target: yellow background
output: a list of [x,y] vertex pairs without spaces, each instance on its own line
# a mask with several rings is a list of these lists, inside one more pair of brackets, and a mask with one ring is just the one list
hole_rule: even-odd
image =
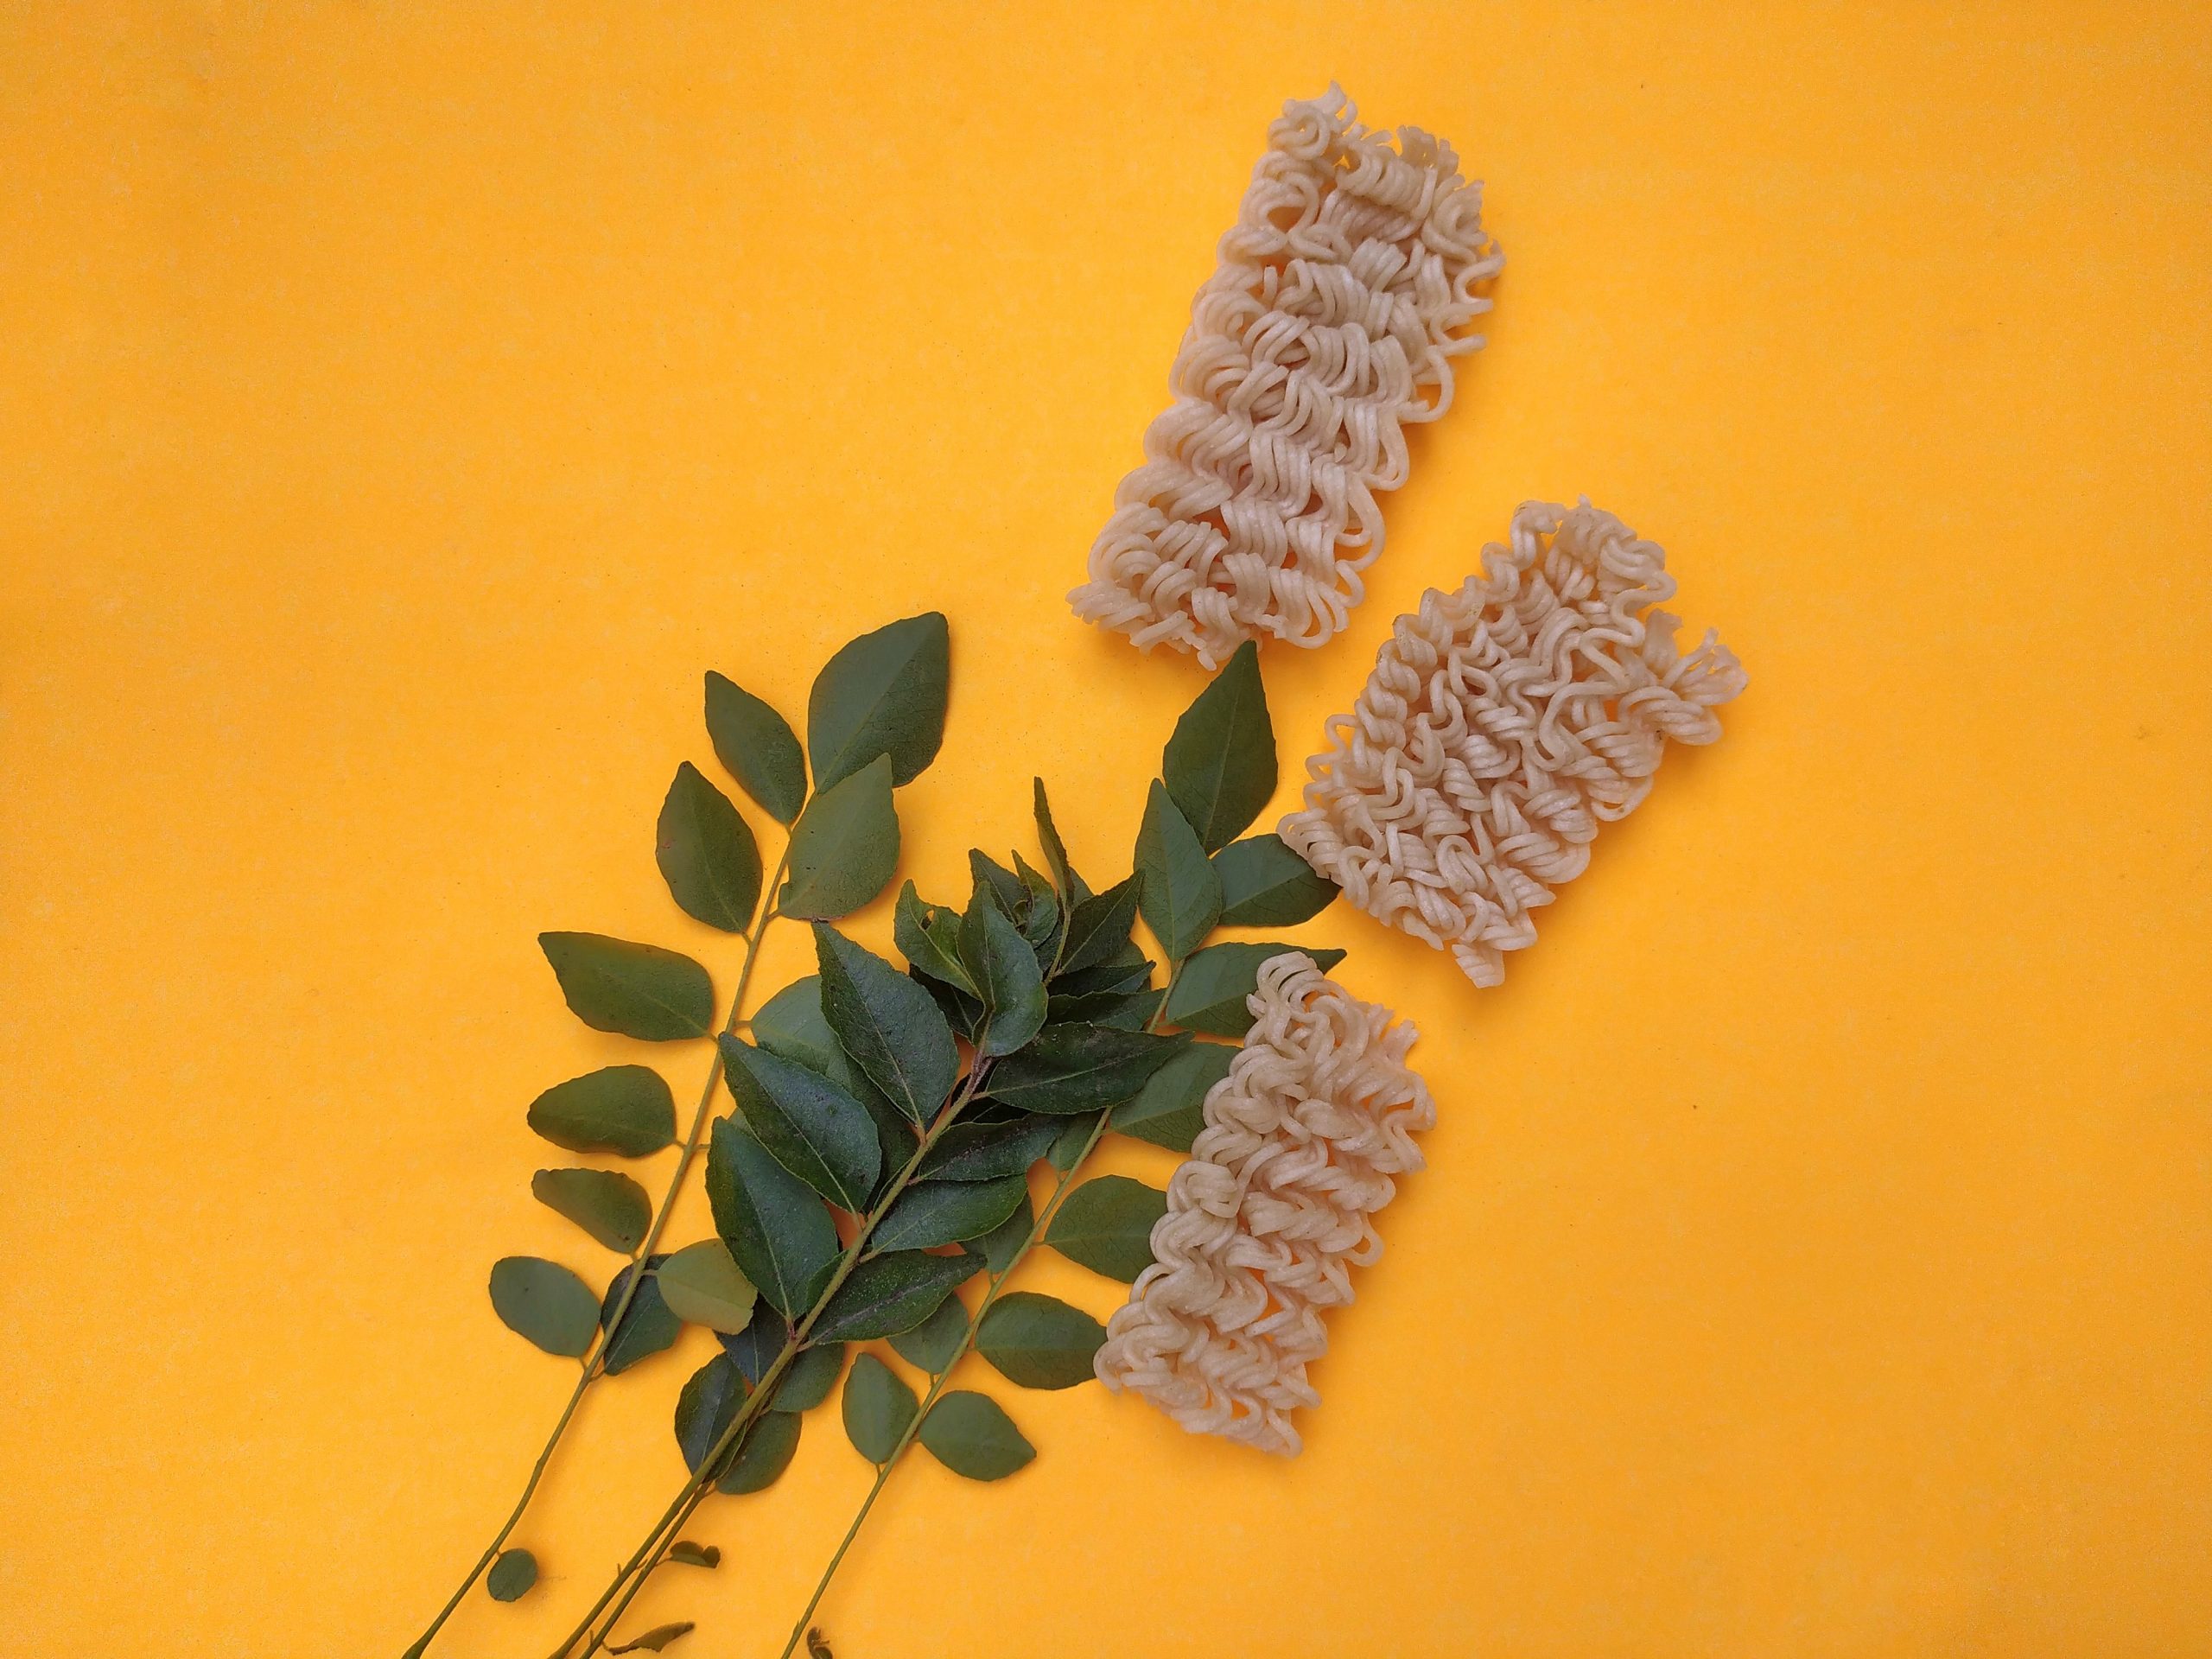
[[[1325,1364],[1297,1462],[1195,1440],[1095,1387],[1012,1401],[1043,1455],[999,1487],[906,1466],[824,1610],[839,1659],[962,1655],[2177,1655],[2212,1653],[2212,1130],[2207,1122],[2212,408],[2212,27],[2195,6],[1613,7],[10,6],[0,25],[0,931],[6,1357],[0,1363],[0,1649],[10,1654],[397,1654],[502,1514],[572,1375],[498,1326],[483,1282],[495,1256],[537,1251],[602,1276],[612,1261],[530,1198],[525,1103],[549,1083],[636,1051],[568,1017],[533,941],[541,928],[600,929],[696,950],[728,982],[735,950],[672,910],[652,863],[653,815],[678,760],[705,762],[699,677],[715,666],[797,713],[817,663],[863,626],[930,607],[953,619],[957,686],[943,758],[901,799],[912,877],[952,895],[968,845],[1024,845],[1030,774],[1048,775],[1080,864],[1119,875],[1159,747],[1200,675],[1077,626],[1064,605],[1279,103],[1339,78],[1375,121],[1423,123],[1458,143],[1509,257],[1491,334],[1447,422],[1419,435],[1370,601],[1330,650],[1267,656],[1286,780],[1424,586],[1457,583],[1522,499],[1589,494],[1668,546],[1692,624],[1718,623],[1753,675],[1719,748],[1677,757],[1492,993],[1340,906],[1302,932],[1352,948],[1343,977],[1414,1016],[1442,1118]],[[517,1608],[470,1597],[442,1653],[540,1655],[679,1479],[667,1417],[697,1335],[594,1395],[524,1541],[548,1581]],[[731,1559],[657,1584],[639,1612],[702,1622],[680,1654],[771,1656],[865,1482],[831,1411],[772,1495],[714,1504],[693,1529]],[[1027,1281],[1105,1313],[1116,1286],[1042,1259]],[[652,1052],[689,1105],[706,1054]],[[1125,1148],[1117,1166],[1162,1179],[1169,1155]]]

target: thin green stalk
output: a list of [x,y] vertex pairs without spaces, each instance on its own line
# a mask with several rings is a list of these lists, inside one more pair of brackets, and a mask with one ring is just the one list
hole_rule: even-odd
[[[496,1560],[527,1510],[555,1453],[589,1388],[603,1375],[606,1353],[645,1276],[642,1266],[662,1237],[705,1131],[722,1071],[719,1044],[668,1188],[639,1246],[631,1255],[627,1278],[582,1367],[578,1382],[538,1457],[514,1507],[478,1560],[403,1659],[420,1659],[473,1586]],[[733,1033],[738,1027],[767,925],[779,916],[773,903],[789,861],[789,842],[766,887],[760,913],[747,936],[740,976],[722,1030]]]
[[[920,1427],[962,1360],[971,1351],[984,1319],[1005,1284],[1040,1238],[1071,1185],[1105,1132],[1111,1118],[1111,1110],[1102,1112],[1076,1159],[1058,1179],[1045,1205],[1034,1215],[1029,1230],[1002,1270],[990,1277],[984,1294],[952,1355],[931,1382],[915,1414],[886,1459],[791,1633],[779,1659],[791,1659],[828,1589],[887,1481],[891,1471],[918,1435]],[[1160,1008],[1163,1011],[1184,964],[1179,961],[1172,967],[1167,991],[1163,993]],[[1156,1031],[1160,1014],[1155,1014],[1146,1027]]]
[[[774,1391],[774,1386],[836,1294],[861,1257],[873,1230],[903,1192],[937,1141],[978,1092],[991,1062],[979,1058],[917,1147],[916,1151],[867,1214],[836,1265],[828,1284],[701,1463],[699,1468],[582,1622],[554,1651],[550,1659],[566,1659],[579,1641],[589,1637],[582,1659],[599,1650],[617,1619],[658,1564],[662,1553],[712,1486],[712,1472]],[[594,1636],[591,1628],[618,1596],[621,1602]]]

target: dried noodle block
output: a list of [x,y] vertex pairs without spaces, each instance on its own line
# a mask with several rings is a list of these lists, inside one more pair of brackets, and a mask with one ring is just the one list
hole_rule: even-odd
[[1394,1178],[1423,1165],[1410,1134],[1433,1127],[1433,1106],[1423,1082],[1402,1064],[1417,1031],[1345,992],[1300,952],[1269,958],[1249,1002],[1256,1020],[1228,1075],[1208,1093],[1205,1128],[1168,1186],[1167,1210],[1150,1235],[1154,1262],[1135,1281],[1129,1301],[1112,1317],[1095,1370],[1107,1386],[1146,1396],[1183,1427],[1292,1456],[1301,1446],[1290,1411],[1319,1402],[1306,1369],[1327,1346],[1321,1311],[1351,1302],[1350,1268],[1372,1263],[1382,1251],[1371,1217],[1395,1195]]
[[1117,487],[1115,511],[1090,553],[1088,582],[1069,596],[1080,618],[1127,634],[1143,650],[1164,644],[1216,667],[1244,639],[1265,636],[1314,647],[1342,630],[1384,537],[1375,493],[1400,486],[1408,474],[1405,425],[1440,418],[1452,400],[1452,359],[1483,344],[1463,328],[1491,306],[1482,292],[1503,261],[1480,222],[1480,187],[1461,179],[1452,148],[1416,128],[1373,132],[1357,122],[1353,106],[1333,85],[1321,99],[1286,104],[1194,311],[1170,375],[1173,402],[1145,434],[1146,461]]
[[1586,500],[1575,509],[1531,502],[1516,512],[1508,545],[1485,548],[1482,571],[1455,594],[1429,590],[1415,614],[1401,617],[1352,712],[1327,722],[1328,751],[1309,761],[1304,809],[1281,821],[1281,836],[1370,914],[1452,955],[1478,987],[1501,981],[1503,953],[1535,942],[1534,910],[1585,868],[1599,824],[1627,816],[1647,795],[1668,741],[1706,745],[1721,735],[1714,709],[1745,689],[1744,670],[1712,634],[1686,656],[1675,644],[1675,617],[1651,608],[1675,592],[1661,549]]

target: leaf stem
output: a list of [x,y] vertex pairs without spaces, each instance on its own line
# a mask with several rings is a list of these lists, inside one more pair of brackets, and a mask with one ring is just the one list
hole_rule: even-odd
[[[982,1322],[1005,1284],[1040,1238],[1071,1185],[1105,1132],[1112,1116],[1111,1109],[1101,1112],[1080,1152],[1058,1179],[1044,1206],[1034,1214],[1029,1230],[1001,1270],[989,1279],[984,1294],[950,1358],[939,1370],[911,1420],[877,1472],[875,1478],[794,1626],[778,1659],[791,1659],[828,1589],[887,1481],[891,1471],[918,1435],[920,1427],[962,1360],[972,1351]],[[1172,964],[1168,986],[1146,1029],[1156,1031],[1169,995],[1187,957]]]
[[[604,1374],[605,1357],[645,1275],[643,1268],[665,1230],[702,1141],[722,1072],[719,1044],[671,1181],[642,1243],[631,1255],[627,1278],[582,1364],[575,1387],[534,1465],[514,1507],[480,1558],[403,1659],[420,1659],[478,1579],[490,1567],[524,1516],[557,1448],[589,1389]],[[790,859],[789,841],[765,890],[760,913],[745,939],[744,957],[723,1031],[737,1029],[768,925],[779,916],[774,899]]]
[[[713,1486],[713,1472],[772,1395],[775,1385],[843,1282],[863,1255],[870,1233],[904,1191],[936,1142],[981,1089],[992,1061],[981,1056],[960,1084],[911,1157],[861,1221],[817,1299],[698,1466],[696,1472],[579,1625],[555,1649],[550,1659],[566,1659],[579,1641],[589,1637],[582,1659],[598,1651],[611,1632],[612,1626],[658,1564],[662,1553]],[[619,1595],[621,1601],[594,1636],[591,1628]]]

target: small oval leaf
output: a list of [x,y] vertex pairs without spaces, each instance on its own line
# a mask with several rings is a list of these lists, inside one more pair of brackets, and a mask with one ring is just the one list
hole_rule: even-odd
[[502,1551],[488,1572],[485,1580],[487,1593],[496,1601],[508,1604],[518,1600],[533,1587],[538,1579],[538,1567],[531,1550],[517,1548]]
[[747,1381],[728,1354],[718,1354],[696,1370],[684,1383],[675,1410],[673,1424],[676,1439],[688,1471],[696,1475],[728,1427],[751,1390]]
[[676,1138],[675,1107],[669,1086],[656,1071],[638,1065],[606,1067],[554,1086],[539,1096],[528,1109],[528,1122],[532,1130],[557,1146],[579,1153],[605,1152],[632,1158],[647,1155],[671,1145]]
[[888,1337],[913,1328],[935,1310],[957,1285],[975,1274],[981,1263],[972,1255],[938,1255],[918,1251],[898,1251],[861,1262],[840,1287],[816,1322],[811,1333],[818,1340],[862,1341]]
[[651,1225],[652,1205],[645,1189],[626,1175],[597,1169],[540,1169],[532,1176],[531,1191],[537,1199],[569,1220],[605,1247],[626,1255],[637,1248]]
[[773,1484],[789,1466],[798,1444],[803,1421],[798,1414],[772,1408],[760,1414],[747,1428],[734,1461],[716,1482],[717,1490],[728,1495],[741,1495],[760,1491]]
[[818,789],[825,790],[880,757],[888,760],[893,783],[904,785],[925,769],[941,747],[949,690],[949,629],[943,613],[932,612],[893,623],[848,643],[828,661],[813,685],[808,709],[808,744]]
[[672,1562],[712,1570],[719,1567],[721,1556],[719,1547],[711,1545],[703,1546],[690,1541],[679,1541],[670,1547],[667,1559]]
[[863,1353],[855,1362],[845,1384],[841,1413],[849,1440],[867,1460],[880,1467],[889,1461],[919,1408],[915,1392],[874,1355]]
[[718,1238],[700,1241],[675,1252],[663,1263],[657,1274],[663,1299],[678,1319],[724,1334],[742,1333],[751,1322],[758,1298],[755,1287],[739,1268],[727,1245]]
[[1040,777],[1033,779],[1033,811],[1041,850],[1054,884],[1065,906],[1071,910],[1091,895],[1087,884],[1072,868],[1052,813],[1044,783]]
[[[682,1322],[667,1306],[659,1289],[658,1270],[668,1258],[658,1255],[646,1259],[645,1277],[632,1294],[602,1357],[601,1364],[607,1376],[617,1375],[642,1360],[671,1347],[682,1333]],[[617,1273],[602,1301],[598,1320],[602,1326],[608,1326],[635,1268],[627,1266]]]
[[571,1010],[593,1028],[647,1041],[672,1041],[710,1036],[713,1033],[714,993],[708,970],[688,957],[657,947],[582,932],[546,932],[538,939]]
[[806,771],[798,738],[779,712],[721,675],[709,671],[705,681],[705,722],[718,760],[757,804],[779,823],[788,826],[799,813],[806,795]]
[[916,1183],[901,1194],[870,1235],[870,1247],[882,1250],[931,1249],[983,1236],[1004,1223],[1027,1196],[1027,1175],[1016,1173],[995,1180],[949,1180]]
[[1233,842],[1213,855],[1212,861],[1223,893],[1222,925],[1285,926],[1298,925],[1319,913],[1339,893],[1336,884],[1316,872],[1276,835],[1268,834]]
[[1273,794],[1277,782],[1277,755],[1254,641],[1246,640],[1183,715],[1164,752],[1162,774],[1166,789],[1209,853],[1226,846],[1256,818]]
[[888,1340],[894,1351],[918,1368],[935,1376],[954,1361],[969,1324],[967,1310],[957,1296],[948,1295],[933,1313],[912,1330],[893,1335]]
[[687,914],[709,925],[729,932],[742,932],[750,925],[763,880],[760,859],[755,838],[734,804],[688,761],[682,763],[667,792],[657,825],[656,859],[672,898]]
[[1014,1473],[1033,1459],[1036,1452],[995,1401],[971,1391],[952,1391],[942,1395],[922,1422],[918,1438],[931,1454],[953,1472],[977,1481],[994,1481]]
[[811,1343],[794,1357],[777,1382],[772,1405],[778,1411],[801,1413],[820,1404],[827,1397],[842,1370],[846,1347],[842,1343]]
[[1007,1379],[1025,1388],[1060,1390],[1092,1379],[1094,1357],[1106,1338],[1105,1327],[1088,1313],[1048,1295],[1015,1291],[1001,1296],[987,1311],[977,1331],[976,1348]]
[[790,874],[776,902],[782,915],[807,919],[832,920],[861,908],[881,892],[896,870],[901,838],[891,793],[892,778],[889,760],[881,758],[823,790],[806,805],[792,831],[788,850]]
[[713,1124],[705,1185],[717,1230],[743,1274],[778,1312],[791,1319],[808,1313],[842,1248],[830,1212],[803,1182],[785,1170],[748,1129],[725,1118]]
[[560,1264],[534,1257],[511,1256],[496,1262],[490,1274],[489,1292],[496,1313],[505,1325],[545,1351],[568,1357],[581,1357],[589,1348],[596,1334],[599,1299],[580,1276]]
[[1130,1283],[1154,1261],[1149,1238],[1154,1226],[1166,1211],[1166,1193],[1127,1177],[1108,1175],[1077,1185],[1053,1215],[1044,1241],[1065,1256],[1104,1275]]
[[1135,850],[1140,912],[1171,961],[1181,960],[1197,949],[1217,922],[1222,903],[1221,884],[1198,836],[1163,785],[1155,781],[1151,786]]

